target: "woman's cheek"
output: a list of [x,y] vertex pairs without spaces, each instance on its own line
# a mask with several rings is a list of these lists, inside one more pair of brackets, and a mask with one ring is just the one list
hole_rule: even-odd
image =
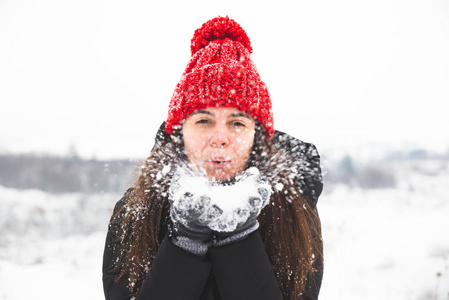
[[250,142],[248,140],[240,138],[237,138],[236,141],[236,147],[239,152],[244,151],[246,151],[250,146]]

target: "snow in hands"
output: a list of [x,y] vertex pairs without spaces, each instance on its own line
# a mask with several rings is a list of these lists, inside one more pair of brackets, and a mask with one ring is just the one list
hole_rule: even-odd
[[178,222],[185,222],[184,216],[187,212],[192,213],[198,216],[198,221],[212,230],[219,232],[232,232],[241,224],[245,223],[251,215],[258,215],[263,208],[269,203],[271,192],[271,186],[263,176],[261,176],[258,169],[254,167],[248,169],[237,176],[230,182],[225,183],[207,178],[199,174],[193,172],[187,168],[179,167],[174,174],[170,188],[169,197],[172,208],[172,217]]

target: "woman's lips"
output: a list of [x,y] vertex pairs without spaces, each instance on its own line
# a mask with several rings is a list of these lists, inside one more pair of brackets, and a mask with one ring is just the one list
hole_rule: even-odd
[[224,168],[230,164],[231,162],[232,161],[223,157],[215,157],[208,160],[209,165],[210,164],[215,168]]

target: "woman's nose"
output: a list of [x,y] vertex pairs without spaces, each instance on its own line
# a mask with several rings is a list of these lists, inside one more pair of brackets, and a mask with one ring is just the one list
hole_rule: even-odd
[[210,139],[210,146],[215,147],[219,147],[224,148],[228,146],[230,141],[228,135],[228,134],[225,129],[217,128],[216,128],[213,133]]

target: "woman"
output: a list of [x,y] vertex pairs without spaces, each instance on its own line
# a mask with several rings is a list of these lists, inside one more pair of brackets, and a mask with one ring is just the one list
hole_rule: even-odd
[[141,173],[133,188],[129,189],[117,204],[110,222],[104,254],[103,280],[106,299],[317,299],[321,283],[323,266],[321,232],[316,203],[322,190],[319,156],[314,146],[274,130],[270,96],[250,57],[252,49],[247,35],[237,23],[226,17],[218,17],[207,22],[195,32],[191,45],[192,57],[172,97],[167,120],[160,128],[152,151],[142,167]]

